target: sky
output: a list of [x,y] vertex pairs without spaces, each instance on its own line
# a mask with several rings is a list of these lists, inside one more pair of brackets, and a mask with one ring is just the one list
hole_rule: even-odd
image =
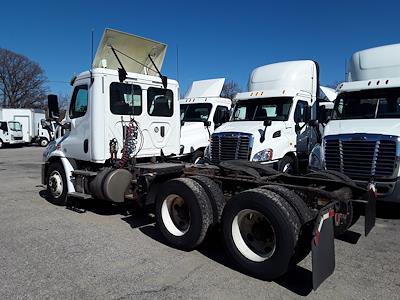
[[[236,82],[245,91],[250,71],[259,66],[281,61],[304,59],[313,59],[320,64],[320,84],[331,85],[343,80],[345,76],[345,62],[353,52],[372,47],[400,42],[399,1],[313,1],[248,1],[179,1],[74,1],[12,1],[6,0],[1,3],[0,32],[0,47],[25,55],[40,65],[48,79],[49,92],[59,94],[70,94],[69,81],[73,75],[89,69],[91,60],[91,33],[93,29],[95,50],[105,28],[112,28],[166,43],[168,48],[162,71],[167,77],[179,80],[181,93],[186,91],[192,81],[197,80],[223,77]],[[177,69],[177,48],[179,65]]]

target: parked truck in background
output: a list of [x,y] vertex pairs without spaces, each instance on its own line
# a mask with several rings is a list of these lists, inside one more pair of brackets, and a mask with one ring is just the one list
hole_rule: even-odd
[[325,127],[322,145],[322,149],[315,149],[310,162],[311,167],[341,172],[354,180],[359,186],[366,187],[371,180],[375,183],[379,199],[383,201],[400,202],[400,44],[395,44],[360,51],[353,54],[348,65],[348,80],[338,85],[334,109],[333,113]]
[[210,145],[207,149],[206,156],[210,162],[216,163],[226,160],[243,159],[271,165],[280,171],[291,173],[297,173],[302,165],[307,165],[309,153],[317,140],[317,134],[314,129],[306,125],[319,95],[319,70],[316,62],[309,60],[276,63],[263,66],[252,71],[248,84],[248,92],[238,93],[235,98],[236,103],[229,121],[216,129],[212,135]]
[[0,108],[0,119],[7,120],[11,120],[19,122],[22,126],[23,142],[27,144],[34,143],[39,143],[42,147],[46,147],[49,142],[51,138],[48,131],[43,129],[41,125],[41,120],[45,118],[45,114],[44,110],[38,109],[16,108]]
[[221,92],[224,84],[225,78],[223,78],[197,81],[194,81],[185,96],[185,98],[180,100],[181,131],[180,156],[189,161],[196,162],[204,156],[204,149],[208,146],[211,134],[220,126],[224,123],[229,120],[229,115],[232,103],[230,99],[220,97]]
[[23,143],[22,126],[19,122],[15,121],[4,121],[0,119],[0,148],[4,148],[4,145],[22,145]]
[[[91,70],[82,73],[72,80],[73,90],[69,109],[62,127],[67,131],[64,135],[50,143],[43,154],[42,181],[47,187],[49,201],[59,205],[74,205],[74,200],[101,199],[117,204],[136,204],[137,208],[154,204],[154,214],[161,232],[167,242],[174,247],[189,251],[201,244],[211,226],[222,225],[222,239],[228,255],[242,271],[269,280],[282,276],[290,267],[303,259],[311,250],[313,258],[313,284],[315,289],[334,271],[334,231],[339,228],[344,231],[349,227],[348,208],[353,201],[360,201],[367,204],[366,233],[374,226],[374,194],[343,180],[339,177],[320,179],[307,176],[290,176],[260,164],[247,161],[227,161],[214,165],[196,165],[173,162],[180,148],[180,116],[178,83],[163,76],[160,72],[166,49],[164,44],[113,30],[107,28],[99,45]],[[57,96],[51,95],[48,100],[50,118],[55,119],[59,116]]]

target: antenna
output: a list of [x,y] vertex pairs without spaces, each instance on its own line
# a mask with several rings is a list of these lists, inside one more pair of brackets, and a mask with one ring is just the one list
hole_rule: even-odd
[[347,81],[347,60],[346,58],[344,62],[345,68],[345,75],[344,73],[345,76],[344,81]]
[[94,58],[92,57],[94,56],[93,53],[93,43],[94,29],[92,29],[91,32],[91,61],[89,71],[90,69],[90,80],[91,84],[93,83],[94,79],[92,75],[93,61]]
[[177,44],[176,49],[176,68],[177,80],[179,83],[179,49]]

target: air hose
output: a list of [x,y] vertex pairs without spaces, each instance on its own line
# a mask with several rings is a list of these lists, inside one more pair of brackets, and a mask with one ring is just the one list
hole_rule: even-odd
[[119,162],[119,168],[124,168],[131,155],[136,151],[137,140],[138,134],[138,127],[136,121],[133,119],[131,119],[128,125],[124,142],[124,146],[122,152],[122,156]]

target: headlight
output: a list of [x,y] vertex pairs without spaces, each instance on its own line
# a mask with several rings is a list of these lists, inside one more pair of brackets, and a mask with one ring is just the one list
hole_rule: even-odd
[[273,150],[268,148],[258,152],[258,153],[255,154],[252,160],[252,161],[259,162],[267,161],[271,161],[273,156]]

